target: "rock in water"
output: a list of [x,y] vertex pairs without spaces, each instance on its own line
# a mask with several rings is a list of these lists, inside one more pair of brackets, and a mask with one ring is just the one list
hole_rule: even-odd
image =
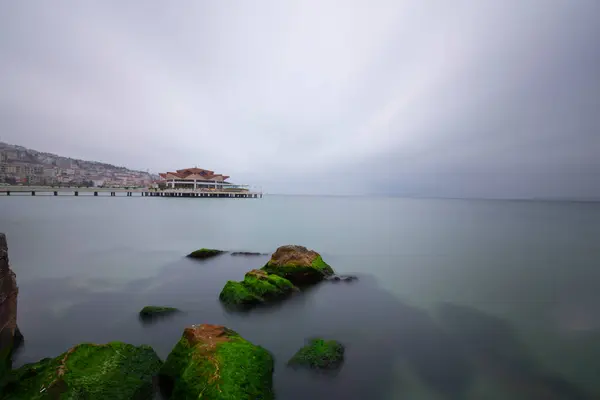
[[119,342],[113,342],[105,345],[83,344],[76,346],[54,359],[47,358],[33,364],[28,364],[11,372],[2,380],[0,390],[0,399],[73,399],[140,400],[152,398],[154,390],[153,377],[157,375],[162,363],[152,348],[148,346],[135,346]]
[[171,399],[248,399],[257,399],[266,400],[273,399],[272,384],[273,360],[268,351],[245,340],[235,332],[223,326],[204,324],[186,328],[180,340],[169,355],[160,372],[161,384],[168,383],[172,390]]
[[178,308],[159,306],[145,306],[139,313],[140,318],[145,320],[149,320],[155,317],[160,317],[170,315],[179,312]]
[[332,275],[325,278],[329,281],[336,282],[352,282],[358,280],[357,276],[351,275]]
[[203,259],[214,257],[223,253],[225,252],[221,250],[202,248],[201,249],[194,251],[186,256],[190,258]]
[[293,245],[286,245],[278,248],[269,261],[262,269],[269,274],[275,274],[287,279],[295,285],[303,285],[316,283],[335,273],[333,269],[323,261],[322,257],[316,252],[305,247]]
[[0,233],[0,376],[2,376],[5,370],[9,369],[11,365],[11,355],[20,336],[17,325],[17,302],[18,290],[16,282],[16,276],[10,268],[9,262],[7,242],[5,234]]
[[261,303],[281,298],[293,292],[298,290],[290,281],[277,275],[269,274],[261,270],[252,270],[245,274],[244,280],[240,282],[232,281],[228,281],[221,292],[219,297],[221,301],[228,305],[245,306]]
[[239,251],[237,252],[232,252],[231,255],[234,256],[257,256],[268,255],[268,253],[253,252]]
[[344,346],[335,340],[311,339],[309,344],[300,349],[289,361],[287,365],[296,366],[302,366],[317,369],[325,369],[329,370],[338,368],[342,365],[344,358]]

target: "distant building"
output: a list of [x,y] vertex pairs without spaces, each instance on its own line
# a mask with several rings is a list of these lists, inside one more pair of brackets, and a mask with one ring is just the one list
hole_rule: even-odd
[[57,174],[57,169],[55,168],[44,168],[43,172],[43,176],[46,177],[55,177]]
[[105,182],[104,178],[100,177],[90,177],[89,179],[93,184],[94,187],[98,187],[103,186]]
[[3,151],[4,156],[4,160],[7,161],[16,160],[14,161],[19,160],[19,152],[16,150],[12,149],[8,149],[8,150]]
[[248,191],[247,185],[235,185],[227,181],[230,176],[215,173],[214,171],[197,168],[187,168],[173,172],[159,173],[160,180],[156,184],[163,184],[170,188],[177,189],[200,190],[227,190]]
[[72,160],[67,158],[57,158],[56,161],[56,165],[61,168],[65,169],[69,169],[72,168]]

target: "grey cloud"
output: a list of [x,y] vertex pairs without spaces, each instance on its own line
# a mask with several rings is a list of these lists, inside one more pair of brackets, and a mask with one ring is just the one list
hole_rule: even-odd
[[600,197],[600,14],[600,3],[592,0],[572,1],[555,0],[488,2],[428,2],[416,1],[364,2],[125,2],[13,2],[2,5],[0,22],[0,139],[42,150],[157,171],[195,165],[229,173],[236,180],[257,184],[271,192],[298,193],[389,193],[442,196],[541,197]]

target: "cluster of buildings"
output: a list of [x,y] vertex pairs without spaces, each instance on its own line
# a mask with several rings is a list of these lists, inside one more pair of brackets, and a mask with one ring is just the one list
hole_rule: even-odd
[[148,186],[156,177],[146,172],[129,170],[125,168],[103,163],[79,160],[36,151],[22,147],[0,143],[0,183],[14,185],[52,185],[102,187],[125,187]]

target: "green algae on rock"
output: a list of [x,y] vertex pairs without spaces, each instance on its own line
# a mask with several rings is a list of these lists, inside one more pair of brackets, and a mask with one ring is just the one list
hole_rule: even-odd
[[177,308],[170,307],[156,306],[146,306],[138,313],[142,319],[148,319],[153,317],[164,316],[172,314],[179,312]]
[[279,247],[268,262],[262,269],[269,274],[275,274],[287,279],[295,285],[303,285],[316,283],[334,274],[333,270],[322,258],[318,253],[303,246],[289,245]]
[[209,258],[214,257],[223,253],[225,252],[221,250],[202,248],[201,249],[194,251],[186,257],[200,259],[205,259]]
[[167,393],[171,399],[244,399],[257,399],[266,400],[273,399],[272,385],[273,359],[268,351],[245,340],[235,332],[223,326],[203,324],[186,328],[180,340],[172,350],[160,371],[161,384],[172,388],[172,393]]
[[157,375],[162,363],[152,348],[144,345],[139,347],[119,342],[112,342],[105,345],[79,344],[56,358],[47,358],[12,371],[0,382],[0,400],[29,399],[35,400],[46,399],[101,399],[112,400],[147,399],[153,397],[153,377]]
[[229,305],[251,305],[261,303],[283,297],[298,289],[291,282],[286,279],[276,275],[271,275],[261,270],[252,270],[245,274],[244,280],[240,282],[228,281],[221,292],[219,297],[221,301]]
[[315,369],[336,369],[342,365],[344,358],[344,346],[335,340],[311,339],[309,344],[300,349],[288,362],[288,365],[295,366],[303,366]]

